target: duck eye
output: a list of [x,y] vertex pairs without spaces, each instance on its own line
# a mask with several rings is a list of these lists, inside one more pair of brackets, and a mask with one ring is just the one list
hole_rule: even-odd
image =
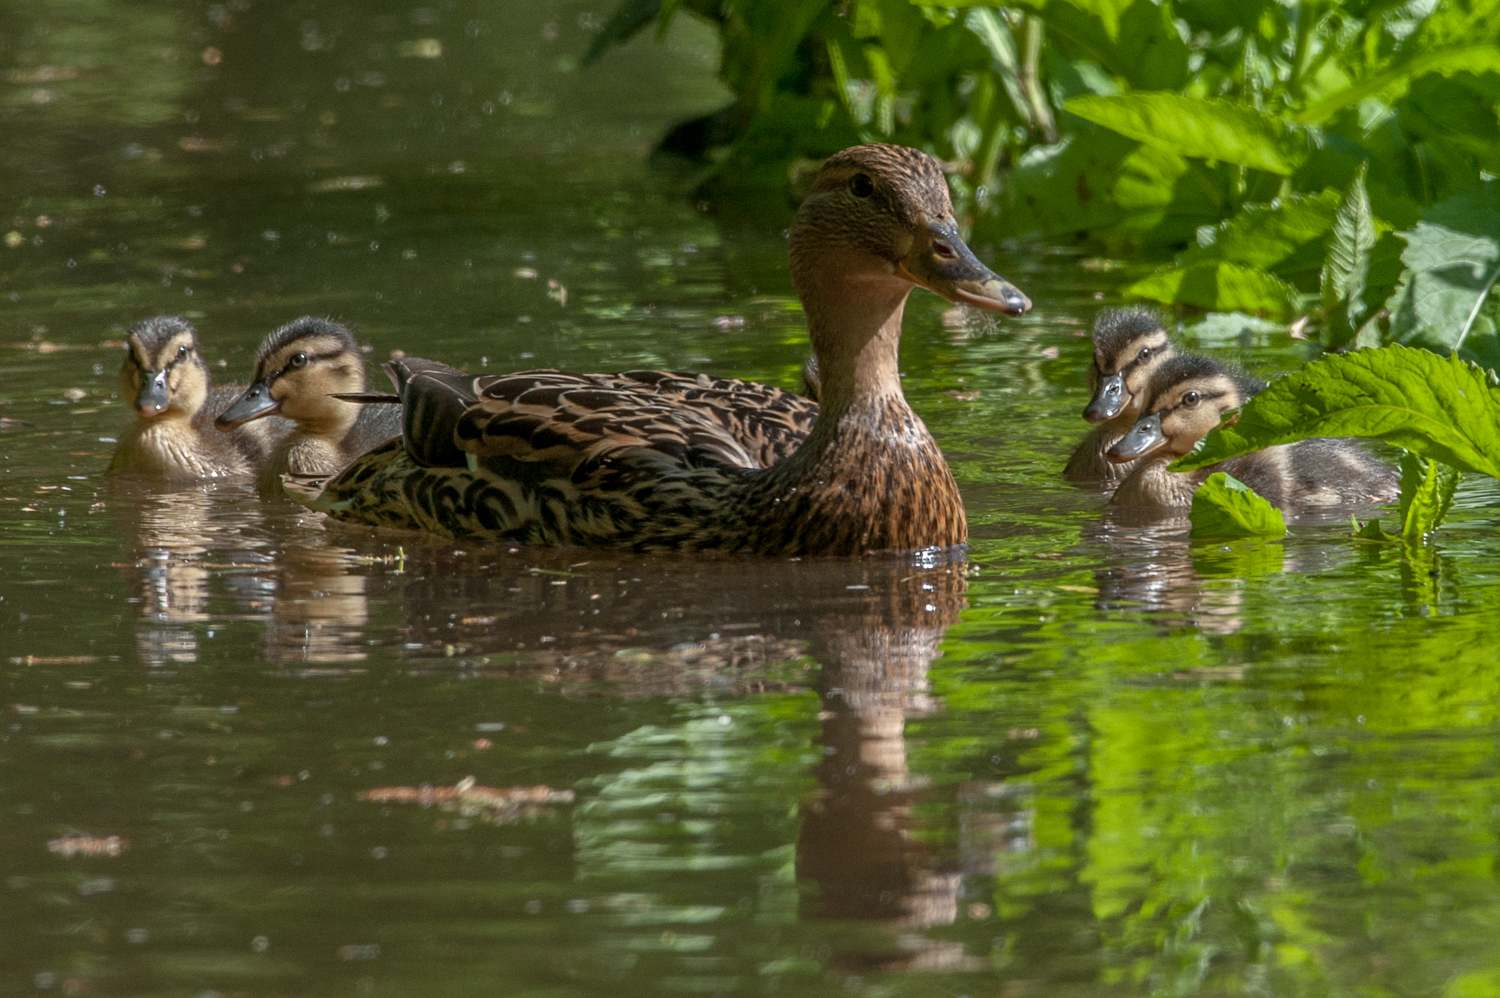
[[308,358],[305,353],[297,353],[291,357],[288,363],[288,368],[300,368],[306,365]]
[[1189,391],[1183,395],[1181,402],[1183,406],[1191,408],[1197,406],[1200,400],[1200,395],[1195,391]]
[[179,347],[176,355],[176,359],[181,360],[187,357],[190,349],[185,345]]
[[1143,362],[1149,359],[1152,352],[1150,347],[1143,347],[1138,354],[1138,361]]
[[874,186],[873,181],[866,173],[858,173],[852,179],[850,183],[850,189],[857,197],[864,198],[870,197],[874,191]]

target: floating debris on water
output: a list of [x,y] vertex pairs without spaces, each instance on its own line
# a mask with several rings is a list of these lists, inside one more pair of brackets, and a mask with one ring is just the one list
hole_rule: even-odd
[[471,774],[453,786],[434,787],[429,785],[381,787],[361,792],[360,799],[374,803],[416,804],[425,808],[436,807],[444,811],[455,811],[467,816],[481,816],[496,824],[507,824],[522,818],[551,816],[550,805],[571,804],[574,800],[574,791],[553,789],[545,785],[498,788],[479,786]]
[[130,848],[129,840],[117,835],[104,836],[74,835],[51,839],[48,843],[48,851],[66,858],[81,856],[86,858],[117,857]]

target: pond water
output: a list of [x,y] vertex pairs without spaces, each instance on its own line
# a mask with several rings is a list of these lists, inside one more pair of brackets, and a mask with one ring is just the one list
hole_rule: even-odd
[[[1496,493],[1471,481],[1429,561],[1348,539],[1348,523],[1299,523],[1280,544],[1190,545],[1181,523],[1132,528],[1058,474],[1082,432],[1088,322],[1129,276],[1067,249],[976,247],[1037,302],[1025,319],[980,323],[919,292],[909,308],[903,358],[908,394],[949,455],[974,525],[967,562],[693,559],[464,546],[334,526],[244,485],[146,489],[101,475],[130,410],[115,396],[122,330],[135,319],[170,310],[195,320],[218,377],[242,380],[264,332],[307,311],[347,320],[380,360],[396,348],[491,372],[524,367],[700,369],[794,387],[806,346],[784,259],[785,203],[696,205],[687,171],[647,165],[651,144],[669,124],[720,106],[711,34],[684,22],[659,45],[646,37],[584,71],[577,59],[609,8],[599,1],[226,4],[47,0],[0,11],[0,676],[0,993],[191,996],[740,994],[999,995],[1487,995],[1500,993],[1500,782]],[[1283,336],[1246,335],[1203,345],[1266,374],[1296,367],[1309,348]]]

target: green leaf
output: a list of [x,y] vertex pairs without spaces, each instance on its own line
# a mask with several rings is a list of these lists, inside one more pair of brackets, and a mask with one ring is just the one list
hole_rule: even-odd
[[587,67],[596,62],[613,46],[622,45],[658,16],[664,0],[624,0],[610,16],[603,27],[593,40],[581,61],[581,66]]
[[1212,260],[1225,260],[1257,268],[1272,269],[1289,262],[1295,263],[1309,245],[1319,243],[1334,224],[1341,197],[1336,190],[1328,190],[1315,195],[1292,194],[1268,204],[1247,204],[1234,216],[1211,230],[1212,242],[1190,248],[1179,255],[1177,262],[1183,265]]
[[1495,323],[1483,308],[1500,274],[1500,182],[1490,181],[1476,185],[1422,212],[1422,219],[1413,231],[1400,234],[1408,244],[1401,258],[1408,268],[1386,307],[1391,314],[1391,338],[1396,342],[1447,351],[1458,349],[1471,339],[1496,336]]
[[1214,472],[1194,493],[1190,515],[1193,538],[1281,537],[1287,533],[1282,512],[1243,483],[1223,472]]
[[1369,274],[1372,250],[1378,238],[1365,184],[1366,167],[1362,164],[1336,213],[1327,257],[1321,273],[1322,300],[1327,323],[1325,345],[1341,345],[1353,338],[1367,309],[1363,296]]
[[1283,175],[1291,175],[1311,152],[1307,134],[1287,125],[1284,121],[1244,105],[1224,100],[1187,97],[1175,93],[1155,92],[1113,96],[1086,95],[1070,98],[1064,105],[1070,113],[1150,145],[1190,157],[1220,160]]
[[1190,304],[1210,311],[1256,313],[1289,319],[1298,313],[1298,293],[1291,285],[1264,270],[1223,261],[1209,261],[1188,266],[1167,266],[1130,285],[1126,290],[1127,295],[1172,304]]
[[1500,48],[1488,43],[1460,45],[1443,49],[1423,51],[1420,46],[1411,46],[1419,53],[1412,58],[1330,94],[1314,102],[1292,117],[1301,124],[1320,124],[1345,108],[1372,97],[1382,96],[1389,103],[1404,94],[1411,81],[1427,73],[1436,72],[1451,76],[1456,73],[1468,72],[1480,75],[1489,71],[1500,71]]
[[1459,471],[1440,461],[1426,459],[1406,451],[1401,460],[1401,488],[1399,506],[1402,526],[1401,535],[1405,543],[1413,545],[1420,544],[1426,536],[1439,527],[1450,509],[1460,476]]
[[1428,351],[1394,345],[1319,358],[1293,374],[1278,380],[1248,402],[1235,420],[1210,432],[1199,449],[1173,463],[1173,471],[1192,470],[1270,446],[1313,437],[1364,437],[1378,439],[1461,470],[1500,477],[1500,392],[1489,373],[1454,357],[1441,357]]
[[1372,541],[1385,543],[1393,539],[1381,529],[1379,517],[1374,518],[1362,524],[1355,518],[1351,516],[1352,536],[1359,540]]

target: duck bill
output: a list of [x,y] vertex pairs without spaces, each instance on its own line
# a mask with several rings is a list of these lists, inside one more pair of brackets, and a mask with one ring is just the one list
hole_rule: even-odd
[[277,413],[280,409],[280,402],[271,397],[268,385],[263,381],[252,384],[227,408],[215,420],[215,426],[222,431],[228,431],[253,420]]
[[146,372],[147,376],[138,394],[134,404],[137,413],[146,418],[155,418],[170,407],[170,392],[167,382],[167,370],[157,372]]
[[1160,414],[1152,414],[1137,421],[1127,434],[1108,449],[1106,455],[1112,462],[1121,463],[1143,457],[1165,446],[1168,442],[1162,431]]
[[1031,300],[1013,285],[992,271],[977,259],[961,238],[954,224],[927,219],[919,229],[912,250],[896,264],[897,272],[912,282],[927,289],[952,302],[990,311],[997,311],[1014,316],[1021,316],[1031,308]]
[[1105,422],[1116,417],[1122,411],[1129,396],[1125,386],[1123,374],[1117,373],[1101,380],[1098,388],[1083,413],[1084,418],[1091,423]]

